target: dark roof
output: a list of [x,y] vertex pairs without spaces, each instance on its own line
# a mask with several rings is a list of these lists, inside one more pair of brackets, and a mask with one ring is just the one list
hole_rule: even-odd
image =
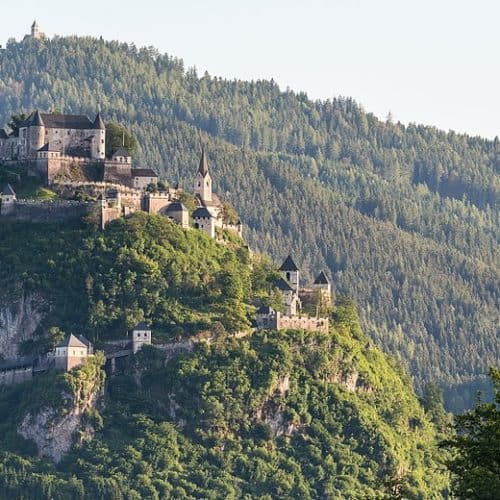
[[15,196],[16,194],[11,185],[9,184],[7,184],[4,188],[2,192],[2,196],[3,195]]
[[6,133],[4,129],[0,129],[0,139],[5,139],[9,137],[7,133]]
[[143,321],[139,323],[133,328],[133,331],[144,330],[150,331],[151,330],[149,326]]
[[199,207],[193,212],[192,217],[195,218],[213,218],[213,215],[209,212],[207,208],[203,207]]
[[298,271],[298,268],[294,262],[291,256],[289,255],[285,260],[279,269],[281,271]]
[[184,211],[188,211],[188,209],[180,202],[173,202],[166,208],[165,212],[173,212]]
[[289,284],[289,283],[282,278],[280,278],[274,282],[274,286],[283,291],[293,291],[293,289]]
[[32,115],[31,119],[29,124],[32,126],[43,126],[45,125],[43,120],[38,110],[36,110]]
[[158,175],[153,169],[147,168],[135,168],[133,169],[132,170],[132,177],[158,177]]
[[65,338],[55,347],[88,347],[88,344],[87,344],[75,335],[74,334],[70,334],[65,336]]
[[95,129],[100,129],[104,130],[105,129],[105,125],[100,112],[98,112],[95,119],[93,124]]
[[75,129],[84,129],[89,130],[94,128],[94,123],[90,121],[88,117],[84,115],[53,114],[40,113],[35,110],[26,121],[20,125],[23,126],[43,125],[48,128]]
[[314,284],[329,284],[329,281],[326,275],[322,270],[319,275],[316,278],[314,282]]
[[91,342],[85,337],[82,335],[76,335],[77,338],[88,347],[92,346],[91,345]]
[[198,171],[204,178],[208,173],[208,162],[206,153],[204,148],[202,148],[202,151],[199,166]]
[[121,146],[113,153],[112,158],[119,157],[129,157],[130,155],[128,148],[124,147],[125,146]]
[[42,119],[44,123],[47,128],[81,129],[93,129],[93,124],[86,115],[51,114],[41,114]]
[[269,314],[274,312],[274,311],[270,306],[266,306],[262,305],[256,312],[258,314]]

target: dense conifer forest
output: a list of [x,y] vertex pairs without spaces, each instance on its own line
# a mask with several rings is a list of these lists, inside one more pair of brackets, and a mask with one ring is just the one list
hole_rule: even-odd
[[498,247],[499,141],[461,135],[413,124],[407,126],[378,119],[349,98],[313,102],[303,93],[280,89],[273,81],[229,81],[185,68],[182,61],[152,49],[89,38],[55,38],[51,40],[10,41],[0,55],[0,121],[7,123],[11,114],[34,109],[87,113],[92,117],[99,108],[107,121],[124,123],[138,140],[136,164],[155,168],[170,183],[178,182],[189,188],[202,141],[207,145],[215,190],[234,204],[246,224],[246,237],[252,249],[270,253],[277,261],[291,251],[309,279],[314,269],[328,269],[335,293],[349,295],[359,304],[363,326],[376,343],[408,366],[419,389],[429,380],[444,386],[449,407],[457,410],[471,404],[489,365],[499,364],[498,319],[499,288]]

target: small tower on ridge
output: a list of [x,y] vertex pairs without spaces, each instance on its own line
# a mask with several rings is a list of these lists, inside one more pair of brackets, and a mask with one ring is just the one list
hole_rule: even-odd
[[41,31],[40,27],[36,20],[35,20],[32,25],[31,28],[31,37],[35,39],[41,39],[45,38],[45,34]]
[[96,159],[105,160],[105,138],[106,134],[105,125],[100,112],[98,112],[95,119],[93,123],[93,128],[99,131],[99,139],[92,141],[92,157]]
[[300,293],[299,292],[300,284],[299,285],[300,272],[298,268],[290,255],[285,259],[282,265],[279,269],[282,273],[284,278],[290,285],[296,294]]
[[7,184],[4,188],[2,192],[0,197],[1,201],[0,208],[0,215],[4,215],[8,214],[13,211],[15,205],[16,199],[16,194],[10,184]]
[[313,287],[314,289],[323,291],[325,293],[330,296],[331,294],[331,285],[324,271],[321,271],[319,275],[316,278],[314,282]]
[[138,352],[142,347],[144,345],[151,345],[152,341],[152,332],[150,327],[144,322],[141,322],[133,328],[132,335],[132,348],[134,354]]
[[209,173],[207,156],[204,148],[203,147],[198,170],[195,177],[194,186],[194,193],[199,196],[202,202],[212,202],[212,182],[211,177]]

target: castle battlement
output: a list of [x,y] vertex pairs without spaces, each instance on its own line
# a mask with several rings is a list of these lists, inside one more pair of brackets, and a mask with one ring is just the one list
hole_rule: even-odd
[[[286,313],[284,314],[268,306],[263,306],[258,309],[256,317],[258,328],[279,330],[286,329],[301,329],[313,331],[328,332],[329,326],[329,317],[319,317],[319,311],[329,312],[331,303],[331,285],[325,273],[321,271],[314,281],[312,288],[302,288],[300,284],[300,270],[289,254],[279,269],[283,277],[275,281],[275,288],[282,294]],[[312,316],[301,314],[302,303],[305,299],[315,302],[316,310],[316,316]]]

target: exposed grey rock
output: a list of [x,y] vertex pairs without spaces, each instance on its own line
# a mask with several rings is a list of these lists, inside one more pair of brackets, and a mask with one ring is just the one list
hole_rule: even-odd
[[80,400],[70,395],[64,395],[63,397],[70,400],[70,411],[62,415],[53,408],[45,407],[36,413],[27,413],[18,428],[18,432],[26,439],[31,439],[36,443],[39,457],[47,457],[58,463],[77,440],[81,441],[92,437],[95,431],[89,423],[82,420],[86,411],[99,405],[100,399],[103,394],[101,388],[92,394],[85,400]]
[[42,319],[43,315],[40,311],[43,302],[40,297],[22,293],[9,302],[5,299],[0,302],[0,354],[3,358],[8,359],[15,358],[18,354],[18,347],[24,341],[32,338]]

